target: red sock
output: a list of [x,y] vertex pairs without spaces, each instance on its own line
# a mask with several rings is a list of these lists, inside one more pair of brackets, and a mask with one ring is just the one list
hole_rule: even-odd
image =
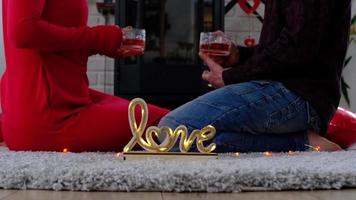
[[334,142],[339,145],[343,148],[346,149],[356,143],[356,114],[352,112],[342,108],[338,108],[338,109],[335,115],[329,125],[328,134],[327,132],[326,138],[333,142]]

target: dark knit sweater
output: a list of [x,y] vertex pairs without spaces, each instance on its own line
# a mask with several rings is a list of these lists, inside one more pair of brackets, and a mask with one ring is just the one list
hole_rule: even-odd
[[288,88],[309,102],[318,112],[322,121],[322,133],[326,132],[328,124],[336,110],[340,99],[340,78],[344,65],[344,61],[347,49],[349,37],[351,12],[351,0],[266,0],[265,16],[261,35],[259,45],[253,48],[249,48],[239,47],[240,55],[239,62],[231,69],[224,71],[223,76],[225,84],[230,84],[244,82],[251,80],[273,80],[281,82]]

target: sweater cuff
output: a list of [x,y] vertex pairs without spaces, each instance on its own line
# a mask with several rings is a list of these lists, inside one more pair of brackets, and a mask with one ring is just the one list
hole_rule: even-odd
[[224,70],[222,74],[223,80],[226,86],[227,85],[228,85],[242,82],[242,78],[240,74],[242,73],[238,72],[238,68],[229,68],[231,69]]
[[117,26],[112,25],[110,26],[98,26],[90,28],[91,39],[90,43],[90,47],[89,51],[94,54],[100,54],[108,56],[113,57],[117,56],[117,50],[121,47],[122,41],[122,29]]

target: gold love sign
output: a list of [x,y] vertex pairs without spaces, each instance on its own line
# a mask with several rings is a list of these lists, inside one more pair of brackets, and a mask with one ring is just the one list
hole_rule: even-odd
[[[216,148],[216,144],[212,143],[206,147],[204,146],[203,142],[211,139],[215,136],[216,132],[215,128],[211,125],[207,126],[200,130],[195,130],[188,136],[188,132],[187,127],[183,125],[179,126],[174,130],[168,127],[163,127],[159,128],[155,126],[149,127],[145,130],[147,125],[148,117],[148,110],[146,102],[143,99],[137,98],[130,102],[128,112],[129,122],[133,137],[127,145],[125,146],[124,151],[126,153],[131,151],[133,147],[137,144],[147,151],[153,153],[162,153],[169,152],[173,148],[177,141],[181,136],[179,145],[181,153],[188,153],[195,139],[198,152],[207,154],[213,152]],[[141,106],[141,120],[138,126],[135,115],[135,110],[137,106]],[[158,136],[162,135],[163,134],[166,136],[161,144],[157,144],[152,135]],[[144,134],[145,138],[142,138]]]

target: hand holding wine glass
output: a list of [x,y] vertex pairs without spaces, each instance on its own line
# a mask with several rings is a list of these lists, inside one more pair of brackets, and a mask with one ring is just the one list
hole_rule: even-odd
[[117,52],[120,58],[124,58],[132,56],[139,56],[144,54],[146,33],[144,29],[135,29],[129,26],[122,29],[123,36],[123,40],[122,44],[120,48]]
[[238,50],[233,42],[231,42],[231,38],[230,37],[225,35],[222,31],[218,31],[214,32],[206,33],[201,33],[200,44],[200,51],[201,53],[205,53],[207,55],[217,63],[221,65],[224,68],[228,68],[237,63],[239,55],[239,54]]
[[200,52],[199,55],[201,59],[205,62],[209,69],[210,70],[204,70],[203,74],[202,75],[203,80],[207,81],[210,84],[215,88],[220,88],[224,86],[225,86],[225,84],[223,80],[223,76],[222,75],[224,70],[222,66],[217,63],[206,54]]

